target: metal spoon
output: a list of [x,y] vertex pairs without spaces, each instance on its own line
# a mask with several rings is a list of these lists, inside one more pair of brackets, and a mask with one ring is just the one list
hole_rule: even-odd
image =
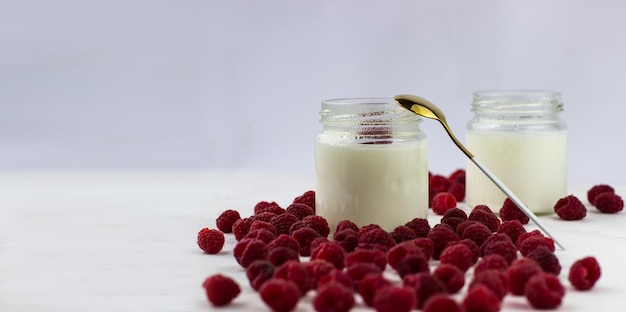
[[472,153],[460,143],[451,130],[442,111],[434,104],[423,98],[413,95],[398,95],[394,97],[396,102],[404,108],[424,117],[436,120],[440,122],[452,140],[475,165],[518,207],[533,221],[535,225],[541,229],[547,236],[551,238],[560,249],[564,251],[564,248],[545,228],[537,217],[507,186],[490,171],[478,161]]

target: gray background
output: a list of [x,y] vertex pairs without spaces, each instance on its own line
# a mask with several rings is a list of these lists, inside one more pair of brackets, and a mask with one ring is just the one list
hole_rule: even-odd
[[[465,124],[470,118],[471,92],[483,89],[548,89],[562,92],[565,104],[563,116],[570,128],[569,178],[572,183],[625,183],[623,167],[626,83],[626,1],[459,1],[168,1],[156,0],[102,1],[52,1],[0,0],[0,170],[46,169],[243,169],[302,172],[314,172],[313,141],[321,127],[317,119],[321,100],[340,97],[387,96],[408,92],[426,97],[443,108],[452,127],[464,141]],[[423,122],[423,128],[430,140],[430,169],[437,173],[447,173],[465,165],[465,159],[434,121]]]

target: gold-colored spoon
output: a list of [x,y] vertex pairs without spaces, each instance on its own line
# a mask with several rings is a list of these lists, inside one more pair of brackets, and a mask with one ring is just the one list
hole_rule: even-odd
[[452,140],[475,165],[518,207],[520,208],[522,212],[528,216],[534,223],[538,227],[549,237],[553,240],[556,245],[563,251],[564,248],[546,229],[534,213],[496,176],[476,159],[472,153],[460,143],[451,130],[442,111],[436,105],[425,99],[414,95],[397,95],[394,98],[397,103],[406,109],[411,111],[421,116],[439,121],[442,125]]

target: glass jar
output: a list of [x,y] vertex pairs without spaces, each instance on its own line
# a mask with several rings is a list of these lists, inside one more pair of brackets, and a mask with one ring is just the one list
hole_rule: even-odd
[[[519,90],[481,91],[474,93],[472,107],[475,116],[467,125],[467,148],[527,205],[529,209],[538,214],[552,213],[556,202],[567,194],[567,125],[560,117],[563,107],[560,93],[549,91]],[[466,172],[466,202],[471,207],[481,204],[487,205],[496,212],[501,208],[506,196],[469,160]]]
[[315,162],[317,183],[316,192],[316,213],[326,218],[333,232],[339,221],[350,220],[360,227],[374,223],[389,231],[415,218],[426,218],[428,214],[428,181],[427,140],[425,134],[421,132],[419,125],[421,118],[396,104],[392,98],[354,98],[322,101],[321,121],[324,130],[316,137]]

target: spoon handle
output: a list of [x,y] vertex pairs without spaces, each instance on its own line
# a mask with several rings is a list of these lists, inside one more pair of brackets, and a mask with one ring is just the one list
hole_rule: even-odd
[[521,209],[523,213],[527,215],[534,223],[538,227],[549,237],[553,240],[556,245],[562,250],[565,248],[546,230],[544,226],[536,216],[515,194],[500,180],[490,171],[484,166],[474,157],[470,157],[470,159],[491,181],[509,198]]

